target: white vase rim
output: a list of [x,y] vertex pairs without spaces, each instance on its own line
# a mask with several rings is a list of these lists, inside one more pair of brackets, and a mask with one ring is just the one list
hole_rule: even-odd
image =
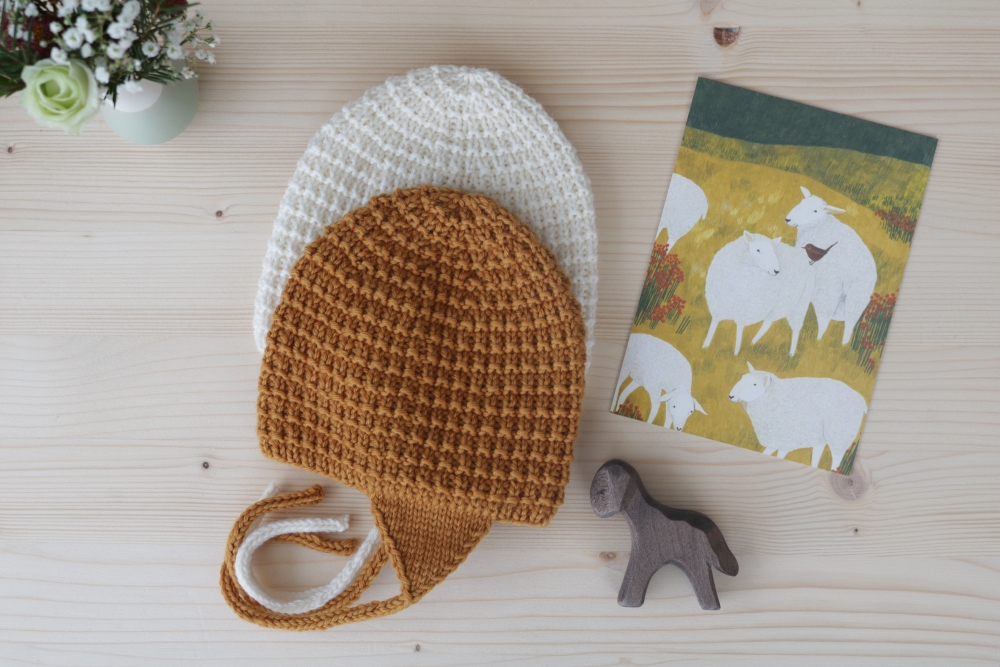
[[109,96],[104,102],[118,111],[126,113],[134,113],[142,111],[151,107],[159,100],[163,90],[163,84],[147,80],[139,81],[140,90],[133,92],[126,91],[124,86],[119,87],[117,93],[117,99],[114,104]]

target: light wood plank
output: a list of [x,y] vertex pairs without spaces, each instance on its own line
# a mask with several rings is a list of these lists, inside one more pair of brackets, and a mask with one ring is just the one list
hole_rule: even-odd
[[[616,417],[607,412],[622,346],[597,358],[588,376],[585,412],[565,504],[547,530],[517,531],[518,548],[542,550],[586,545],[591,548],[609,528],[594,517],[589,505],[589,481],[602,462],[618,456],[636,465],[652,495],[666,504],[702,511],[718,522],[735,553],[927,555],[992,556],[1000,547],[1000,527],[999,444],[1000,352],[994,347],[899,345],[888,348],[858,458],[871,489],[860,499],[847,500],[836,494],[828,472],[771,460],[748,451]],[[255,407],[259,357],[249,336],[173,337],[21,336],[0,338],[0,443],[5,464],[0,470],[0,504],[8,513],[1,534],[9,539],[43,539],[54,532],[72,540],[95,539],[120,544],[140,540],[217,542],[227,534],[233,520],[274,479],[291,491],[324,479],[263,458],[257,447]],[[362,495],[326,481],[333,496],[324,506],[332,513],[345,510],[367,518],[367,504]]]
[[[788,665],[995,665],[1000,663],[1000,344],[1000,232],[995,222],[1000,208],[1000,42],[1000,8],[990,0],[819,0],[537,1],[212,1],[202,7],[220,26],[219,65],[204,71],[201,108],[191,128],[167,146],[141,147],[122,142],[98,119],[77,139],[36,127],[11,98],[0,105],[0,664],[89,665],[177,664],[234,665],[596,665],[629,664]],[[546,530],[497,525],[461,568],[417,605],[393,617],[306,636],[265,631],[237,619],[223,603],[216,582],[225,538],[233,520],[273,479],[294,490],[320,478],[262,458],[256,446],[254,405],[260,358],[251,341],[251,315],[260,264],[281,193],[310,137],[338,108],[388,76],[443,61],[489,67],[509,77],[545,105],[577,148],[594,186],[601,243],[597,343],[566,504]],[[939,137],[938,151],[858,458],[867,490],[855,499],[833,487],[829,474],[611,416],[607,408],[697,74]],[[643,608],[623,611],[615,602],[629,544],[625,521],[596,519],[588,505],[589,480],[601,463],[616,456],[634,463],[651,493],[665,504],[702,511],[718,523],[742,566],[738,578],[717,577],[722,612],[701,612],[683,575],[667,568],[654,578]],[[339,568],[337,560],[279,544],[263,549],[260,565],[266,579],[279,586],[318,586]],[[352,536],[362,536],[372,524],[363,495],[330,482],[320,512],[353,514]],[[737,44],[722,50],[711,37],[714,26],[741,26]],[[374,593],[393,595],[394,578],[384,574]]]
[[[754,556],[741,558],[741,575],[716,580],[723,603],[721,612],[702,612],[682,572],[666,567],[651,582],[643,608],[622,609],[614,599],[624,571],[628,540],[605,540],[605,552],[577,548],[525,553],[494,531],[457,571],[416,605],[396,615],[322,633],[294,634],[262,629],[245,623],[219,602],[215,579],[221,546],[140,543],[124,546],[64,542],[9,546],[0,553],[0,589],[10,601],[0,612],[5,630],[0,649],[12,664],[159,665],[189,662],[217,665],[330,664],[331,656],[356,656],[343,664],[413,665],[590,665],[690,663],[713,665],[991,665],[1000,647],[999,559]],[[317,558],[285,544],[261,553],[262,577],[273,585],[318,585],[337,571],[334,557]],[[394,577],[383,574],[373,587],[380,597],[395,594]]]

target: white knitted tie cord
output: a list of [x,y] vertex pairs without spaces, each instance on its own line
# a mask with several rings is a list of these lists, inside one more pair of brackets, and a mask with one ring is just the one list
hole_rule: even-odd
[[[261,522],[251,530],[237,551],[234,567],[238,583],[250,597],[271,611],[288,614],[301,614],[320,608],[348,588],[381,543],[378,527],[374,527],[341,572],[326,585],[297,593],[273,591],[260,584],[253,574],[251,564],[253,554],[261,546],[278,535],[294,533],[321,533],[342,532],[349,527],[349,516],[343,516],[336,518],[312,518],[280,520],[267,523]],[[272,483],[261,499],[272,497],[277,494],[277,487]]]
[[517,86],[491,70],[436,65],[386,80],[343,108],[313,137],[299,163],[281,202],[265,256],[255,304],[254,329],[258,348],[263,352],[271,322],[290,272],[308,245],[318,238],[326,227],[380,194],[423,185],[454,188],[491,196],[533,230],[554,255],[571,282],[573,294],[580,302],[585,323],[588,367],[594,340],[598,278],[596,216],[591,189],[576,151],[544,108]]

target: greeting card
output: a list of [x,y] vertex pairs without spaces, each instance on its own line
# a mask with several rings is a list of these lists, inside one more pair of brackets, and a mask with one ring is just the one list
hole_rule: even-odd
[[699,78],[657,232],[611,408],[614,413],[849,475],[855,458],[935,150],[936,139],[709,80]]

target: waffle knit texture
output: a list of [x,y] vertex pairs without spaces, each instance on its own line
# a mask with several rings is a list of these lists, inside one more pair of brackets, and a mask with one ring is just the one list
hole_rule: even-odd
[[597,296],[597,236],[592,192],[574,148],[542,106],[509,81],[490,70],[437,65],[392,78],[347,105],[319,130],[303,155],[283,197],[266,252],[255,305],[254,327],[257,346],[263,352],[272,320],[293,266],[325,228],[376,195],[426,184],[487,194],[527,224],[554,254],[560,267],[570,278],[572,291],[581,304],[585,324],[588,359],[592,348]]
[[[368,494],[382,544],[348,589],[320,608],[293,616],[265,608],[239,588],[234,567],[235,555],[257,519],[275,509],[319,502],[320,488],[261,500],[242,515],[231,532],[221,582],[226,599],[241,616],[261,625],[301,630],[318,629],[389,614],[415,602],[459,565],[495,521],[544,526],[563,501],[582,404],[586,356],[585,329],[579,304],[553,254],[526,225],[490,198],[451,189],[421,187],[379,196],[326,229],[295,265],[268,335],[259,382],[258,433],[264,455],[329,477]],[[391,560],[401,583],[401,594],[389,600],[351,607],[387,560]]]

